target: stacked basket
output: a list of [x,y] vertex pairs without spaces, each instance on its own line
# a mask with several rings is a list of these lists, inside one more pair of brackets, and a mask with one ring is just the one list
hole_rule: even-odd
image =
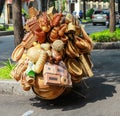
[[66,89],[72,88],[72,85],[80,82],[83,78],[84,77],[89,77],[93,76],[92,69],[92,65],[90,57],[90,52],[93,48],[91,39],[89,37],[85,31],[80,25],[78,20],[70,14],[65,15],[61,13],[53,13],[53,7],[51,7],[48,11],[44,12],[40,12],[35,9],[36,8],[30,7],[29,12],[30,17],[26,22],[26,23],[24,27],[26,31],[26,33],[22,41],[14,50],[12,54],[12,60],[17,62],[16,67],[12,70],[11,75],[11,77],[18,81],[20,81],[21,85],[25,91],[29,91],[32,86],[33,92],[43,99],[47,99],[49,100],[57,98],[59,96],[64,93]]

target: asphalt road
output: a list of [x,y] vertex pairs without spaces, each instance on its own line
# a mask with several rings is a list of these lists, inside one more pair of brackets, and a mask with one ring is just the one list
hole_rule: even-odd
[[8,60],[9,57],[10,59],[13,49],[14,51],[14,36],[12,35],[8,36],[0,36],[0,66],[2,66],[3,62]]
[[99,32],[104,30],[108,28],[107,27],[102,25],[99,25],[93,26],[92,23],[87,23],[89,24],[85,24],[85,29],[88,34],[90,34],[94,32]]
[[[83,98],[73,92],[63,97],[63,96],[53,101],[47,101],[41,100],[35,97],[35,95],[31,96],[23,96],[9,95],[1,94],[0,97],[0,115],[3,116],[54,116],[103,116],[119,116],[120,114],[120,67],[119,69],[120,63],[120,54],[119,50],[94,50],[91,52],[92,60],[94,65],[93,69],[94,75],[95,76],[91,78],[87,78],[85,81],[88,86],[88,89],[81,81],[80,85],[75,88],[76,91],[82,93],[87,98]],[[32,115],[25,115],[25,113],[29,113]]]

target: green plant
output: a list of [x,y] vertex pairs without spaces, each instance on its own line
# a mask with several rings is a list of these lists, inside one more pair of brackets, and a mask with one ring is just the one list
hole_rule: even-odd
[[10,74],[10,72],[14,69],[15,65],[16,64],[12,64],[10,59],[6,60],[8,61],[2,62],[2,63],[4,66],[0,68],[0,79],[11,79]]
[[0,31],[13,31],[13,29],[14,31],[13,26],[9,26],[7,27],[3,25],[0,25]]
[[6,29],[4,27],[0,25],[0,31],[4,31]]
[[10,70],[12,70],[14,66],[14,63],[13,65],[10,59],[10,58],[6,61],[2,63]]
[[91,22],[91,18],[90,17],[86,17],[86,20],[82,19],[82,23],[84,23]]
[[66,0],[62,0],[62,13],[65,9],[65,4]]
[[120,41],[120,29],[118,28],[116,28],[116,31],[114,33],[110,33],[109,29],[99,32],[97,32],[90,34],[90,38],[91,37],[93,41],[98,42],[107,42]]
[[8,31],[13,31],[14,29],[14,27],[12,26],[8,26],[10,27],[5,30]]
[[22,8],[22,14],[24,14],[26,19],[30,17],[29,16],[25,9]]
[[89,8],[86,14],[86,16],[91,18],[94,11],[94,9],[92,7],[90,10]]

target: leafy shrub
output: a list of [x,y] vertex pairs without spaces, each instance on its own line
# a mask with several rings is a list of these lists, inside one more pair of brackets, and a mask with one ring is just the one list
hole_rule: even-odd
[[23,13],[26,19],[30,17],[29,16],[25,9],[22,8],[22,15]]
[[91,18],[94,11],[94,9],[92,7],[90,10],[89,8],[86,14],[86,16]]
[[108,30],[109,29],[99,32],[97,32],[90,34],[90,38],[91,37],[93,41],[98,42],[109,42],[120,41],[120,29],[118,28],[116,28],[116,31],[112,33]]
[[10,74],[10,73],[13,69],[15,66],[15,64],[12,64],[10,59],[7,60],[9,61],[3,62],[1,63],[5,65],[4,66],[0,68],[0,79],[11,79]]
[[14,31],[13,26],[9,26],[5,25],[7,26],[3,25],[0,25],[0,31],[13,31],[13,29]]

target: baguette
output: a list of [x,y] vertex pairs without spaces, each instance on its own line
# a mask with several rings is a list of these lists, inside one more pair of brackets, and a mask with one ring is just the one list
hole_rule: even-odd
[[39,58],[37,62],[36,63],[35,68],[34,66],[34,70],[36,73],[40,73],[41,72],[43,68],[47,58],[47,54],[46,51],[41,50],[41,53]]

